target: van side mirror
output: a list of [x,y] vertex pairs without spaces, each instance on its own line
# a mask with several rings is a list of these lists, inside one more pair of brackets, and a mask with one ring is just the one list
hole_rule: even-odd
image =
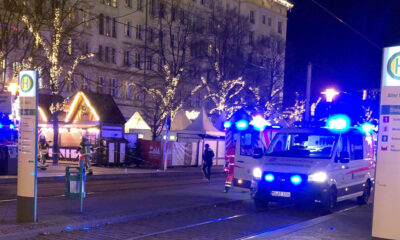
[[253,158],[258,159],[262,158],[263,154],[263,149],[261,148],[254,148],[253,153]]
[[349,163],[350,161],[350,157],[349,152],[345,151],[344,151],[340,153],[340,155],[339,159],[340,163]]

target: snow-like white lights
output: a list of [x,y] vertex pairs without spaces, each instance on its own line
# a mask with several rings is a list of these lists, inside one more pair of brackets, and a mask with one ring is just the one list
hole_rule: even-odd
[[321,183],[326,181],[327,177],[327,174],[324,172],[317,172],[308,176],[308,181],[313,182],[317,182]]
[[258,168],[254,168],[253,171],[253,177],[256,179],[261,179],[262,174],[262,170],[261,169],[257,167]]
[[259,131],[263,131],[266,127],[266,126],[270,125],[268,121],[265,120],[262,116],[258,115],[257,114],[254,118],[253,116],[252,122],[251,120],[250,125],[253,125],[254,128]]

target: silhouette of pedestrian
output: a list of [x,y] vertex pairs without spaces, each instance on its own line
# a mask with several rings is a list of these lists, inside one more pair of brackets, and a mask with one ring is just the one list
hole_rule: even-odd
[[209,144],[205,144],[205,148],[204,152],[202,156],[203,162],[203,166],[202,168],[205,178],[207,178],[209,182],[210,181],[211,171],[212,161],[214,156],[214,152],[212,150],[209,146]]

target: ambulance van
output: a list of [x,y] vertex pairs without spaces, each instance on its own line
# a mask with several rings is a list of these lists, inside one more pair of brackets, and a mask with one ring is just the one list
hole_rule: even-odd
[[357,129],[351,129],[342,133],[337,133],[325,128],[286,128],[280,130],[274,137],[266,152],[258,161],[252,172],[253,177],[250,189],[251,195],[257,208],[265,208],[270,201],[279,202],[287,202],[318,203],[328,212],[332,211],[337,203],[348,199],[357,198],[359,204],[365,204],[368,200],[374,180],[375,168],[374,142],[372,136]]

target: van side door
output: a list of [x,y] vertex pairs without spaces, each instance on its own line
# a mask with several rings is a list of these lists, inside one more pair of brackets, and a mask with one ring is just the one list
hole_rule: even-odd
[[364,135],[360,133],[356,132],[349,134],[349,138],[350,156],[349,170],[346,174],[348,177],[349,184],[350,184],[355,188],[352,192],[357,192],[357,190],[362,191],[362,185],[365,181],[365,177],[369,170],[369,163],[370,165],[369,159],[364,159]]

